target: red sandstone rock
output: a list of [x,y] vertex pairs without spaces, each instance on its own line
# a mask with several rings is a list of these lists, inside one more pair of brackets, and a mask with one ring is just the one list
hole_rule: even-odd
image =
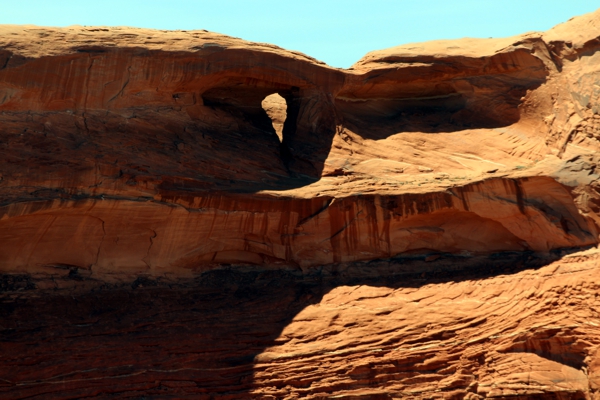
[[[371,53],[349,71],[335,70],[306,57],[267,45],[258,45],[207,32],[159,32],[137,29],[80,28],[52,29],[4,26],[3,67],[0,73],[5,161],[0,189],[3,200],[1,271],[41,273],[61,264],[102,273],[160,273],[181,268],[199,271],[222,262],[307,268],[330,263],[393,257],[406,252],[488,253],[519,250],[543,251],[598,243],[593,211],[587,219],[579,215],[568,188],[588,183],[596,174],[594,164],[580,161],[583,152],[553,139],[554,131],[564,132],[558,114],[547,136],[539,134],[552,105],[534,102],[538,91],[560,90],[559,83],[578,71],[577,79],[595,79],[595,65],[579,58],[557,69],[557,57],[539,33],[508,39],[426,43]],[[285,114],[273,102],[264,109],[261,102],[270,93],[279,93],[287,102]],[[592,139],[587,148],[594,152],[594,110],[588,109]],[[565,162],[580,171],[562,180]],[[281,139],[276,136],[269,115],[281,126]],[[571,139],[580,140],[578,134],[562,134]],[[35,238],[23,244],[22,237]]]
[[[453,258],[425,264],[413,263],[354,265],[302,276],[279,270],[263,272],[226,270],[209,271],[196,281],[138,279],[129,287],[101,287],[80,275],[65,273],[53,280],[54,291],[26,290],[4,295],[0,370],[2,398],[122,397],[271,398],[475,398],[594,398],[598,392],[598,348],[600,341],[598,318],[598,250],[576,253],[538,269],[519,270],[518,264],[534,265],[531,260],[506,257],[469,266]],[[17,279],[2,286],[20,287]],[[376,272],[370,279],[360,269]]]
[[256,358],[254,377],[257,393],[282,398],[290,397],[319,398],[336,395],[348,397],[383,398],[478,398],[487,397],[556,398],[584,398],[591,396],[586,365],[594,358],[600,335],[597,319],[597,271],[598,255],[595,251],[580,258],[572,257],[538,270],[486,279],[408,287],[340,286],[325,294],[319,303],[306,307],[286,326],[273,345]]
[[110,396],[219,396],[225,398],[475,398],[488,397],[591,398],[598,395],[599,380],[595,250],[553,262],[550,255],[598,245],[600,220],[599,160],[600,120],[600,13],[575,18],[548,31],[504,39],[467,39],[406,45],[370,53],[348,70],[334,69],[301,54],[203,31],[175,32],[127,28],[51,28],[0,26],[0,262],[3,322],[0,390],[6,398]]

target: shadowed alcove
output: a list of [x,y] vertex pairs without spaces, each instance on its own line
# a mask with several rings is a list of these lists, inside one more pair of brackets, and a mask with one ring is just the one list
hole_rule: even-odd
[[[261,152],[261,142],[277,149],[278,157],[291,179],[280,183],[279,188],[298,187],[319,179],[335,133],[336,115],[333,97],[322,92],[259,81],[246,81],[226,80],[203,92],[201,96],[204,106],[224,113],[236,128],[235,134],[254,134],[252,147],[244,150],[250,153],[243,156],[249,157],[252,152]],[[255,190],[267,189],[264,184],[259,183]]]

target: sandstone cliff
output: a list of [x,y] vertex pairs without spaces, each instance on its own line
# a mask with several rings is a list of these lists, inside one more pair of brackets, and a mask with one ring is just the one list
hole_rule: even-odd
[[[0,31],[0,265],[5,322],[1,390],[10,398],[59,395],[199,395],[238,398],[382,398],[547,396],[551,398],[590,398],[599,393],[596,266],[600,220],[599,156],[600,122],[600,17],[599,11],[573,19],[546,32],[501,39],[468,39],[411,44],[369,53],[348,70],[335,69],[300,53],[204,31],[158,31],[134,28],[1,26]],[[38,352],[27,345],[54,337]],[[105,356],[131,345],[131,355]],[[141,311],[145,301],[156,313]],[[99,339],[90,338],[90,329],[98,331]],[[143,349],[154,346],[160,355]]]

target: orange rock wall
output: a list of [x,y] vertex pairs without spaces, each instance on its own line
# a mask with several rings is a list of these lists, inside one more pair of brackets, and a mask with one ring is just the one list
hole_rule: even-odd
[[428,254],[432,253],[487,254],[502,251],[548,251],[554,249],[592,245],[596,243],[597,233],[594,224],[579,214],[568,190],[550,178],[531,178],[520,180],[490,180],[440,193],[394,196],[365,195],[345,198],[278,199],[243,196],[213,196],[169,199],[166,204],[160,201],[124,199],[59,200],[18,203],[4,207],[0,223],[0,263],[4,272],[44,272],[60,266],[94,271],[95,275],[148,273],[158,275],[183,269],[198,271],[213,265],[234,263],[307,268],[326,264],[395,257],[404,253]]
[[[348,70],[335,69],[299,53],[203,31],[158,31],[129,28],[51,28],[0,26],[0,398],[129,398],[272,399],[285,398],[600,399],[598,252],[600,218],[599,95],[600,11],[573,19],[548,31],[503,39],[465,39],[405,45],[370,53]],[[276,92],[281,102],[264,101]]]
[[[368,150],[352,144],[352,134],[367,137],[370,129],[397,130],[398,121],[411,131],[417,119],[426,124],[446,120],[438,129],[460,130],[465,121],[481,126],[518,120],[520,96],[536,88],[558,70],[549,49],[539,37],[488,43],[498,49],[466,56],[410,53],[369,55],[349,71],[335,70],[306,57],[275,48],[202,32],[163,33],[164,40],[171,40],[170,50],[144,38],[145,31],[90,31],[82,28],[50,31],[13,28],[14,41],[4,41],[0,86],[5,158],[0,189],[3,201],[1,271],[34,271],[58,264],[100,272],[163,273],[174,268],[199,271],[222,263],[300,267],[394,257],[404,253],[487,253],[528,250],[541,251],[594,244],[598,241],[595,224],[579,214],[569,189],[548,177],[480,177],[444,188],[369,194],[357,190],[343,195],[301,195],[302,188],[320,180],[328,160],[338,156],[351,159]],[[279,140],[261,101],[275,91],[287,101],[286,119]],[[56,40],[55,47],[19,44],[29,36],[46,43]],[[285,194],[287,189],[298,189],[298,194]]]

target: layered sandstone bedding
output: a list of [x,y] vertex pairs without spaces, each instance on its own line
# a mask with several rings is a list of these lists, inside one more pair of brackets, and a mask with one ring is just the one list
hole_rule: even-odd
[[411,44],[369,53],[348,70],[335,69],[300,53],[204,31],[159,31],[135,28],[0,26],[0,292],[1,331],[0,392],[4,398],[158,397],[281,398],[594,398],[598,392],[597,246],[599,241],[600,15],[599,11],[572,19],[550,30],[502,39],[467,39]]

